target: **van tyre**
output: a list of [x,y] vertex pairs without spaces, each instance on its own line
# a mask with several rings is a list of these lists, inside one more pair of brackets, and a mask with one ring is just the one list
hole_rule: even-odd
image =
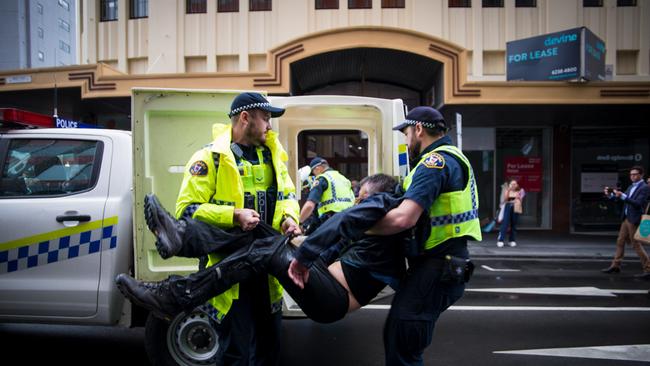
[[214,323],[205,313],[195,310],[189,314],[181,313],[170,322],[161,319],[150,313],[147,319],[145,327],[145,349],[150,362],[155,366],[171,366],[180,365],[187,366],[214,365],[216,361],[216,356],[218,349],[218,336],[214,329]]

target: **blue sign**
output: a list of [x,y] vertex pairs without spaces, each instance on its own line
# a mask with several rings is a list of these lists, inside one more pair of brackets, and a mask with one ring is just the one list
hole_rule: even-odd
[[506,47],[507,80],[538,81],[572,80],[576,79],[595,80],[604,80],[605,70],[604,64],[605,50],[605,43],[585,27],[580,27],[550,34],[509,42]]
[[582,77],[587,80],[596,80],[605,81],[605,55],[606,51],[604,42],[588,29],[584,27],[584,40],[583,61],[584,61]]
[[97,126],[86,124],[76,121],[59,118],[57,118],[59,117],[55,118],[55,127],[58,128],[97,128]]

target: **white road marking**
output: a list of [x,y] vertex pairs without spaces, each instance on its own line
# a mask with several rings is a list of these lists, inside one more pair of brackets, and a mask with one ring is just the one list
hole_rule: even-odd
[[518,272],[521,270],[517,269],[499,269],[490,267],[486,265],[481,265],[481,267],[489,271],[496,272]]
[[528,288],[469,288],[464,291],[471,292],[481,292],[504,293],[534,294],[551,295],[591,296],[610,297],[616,297],[615,293],[630,294],[643,294],[647,293],[647,290],[629,290],[607,289],[601,289],[594,287],[532,287]]
[[650,360],[650,344],[639,344],[637,345],[601,346],[566,348],[533,349],[529,350],[497,351],[493,353],[506,354],[516,354],[546,356],[567,357],[597,359],[604,359],[628,361],[646,361]]
[[[650,307],[562,307],[540,306],[452,306],[447,310],[466,311],[593,311],[614,312],[618,311],[623,312],[650,312]],[[372,304],[362,307],[362,309],[373,310],[389,310],[391,306],[389,305]]]

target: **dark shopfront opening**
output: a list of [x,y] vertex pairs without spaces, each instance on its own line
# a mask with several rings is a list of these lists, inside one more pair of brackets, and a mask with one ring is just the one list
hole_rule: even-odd
[[[65,119],[76,121],[102,128],[109,128],[127,130],[131,130],[131,101],[130,97],[93,98],[89,99],[81,99],[81,92],[79,87],[72,87],[68,88],[58,88],[56,94],[56,103],[59,117]],[[15,108],[48,115],[52,115],[54,111],[55,99],[54,89],[36,89],[28,90],[5,92],[0,93],[0,107]]]
[[629,171],[632,166],[639,165],[645,170],[644,178],[648,176],[650,148],[650,129],[647,125],[638,127],[597,129],[574,129],[572,133],[572,182],[571,186],[573,231],[578,232],[614,232],[618,230],[620,225],[623,206],[620,202],[613,201],[606,198],[603,193],[603,186],[618,187],[623,190],[627,189],[631,182],[629,178]]

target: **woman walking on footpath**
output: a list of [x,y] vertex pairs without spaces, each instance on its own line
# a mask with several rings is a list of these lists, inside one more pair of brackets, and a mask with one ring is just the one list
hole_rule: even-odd
[[499,235],[497,241],[497,247],[503,247],[506,234],[508,230],[510,226],[510,230],[508,243],[510,247],[516,247],[516,227],[519,215],[523,212],[522,207],[522,201],[525,194],[524,189],[520,187],[516,179],[509,179],[507,185],[503,191],[501,198],[501,209],[503,213],[503,218],[501,222]]

